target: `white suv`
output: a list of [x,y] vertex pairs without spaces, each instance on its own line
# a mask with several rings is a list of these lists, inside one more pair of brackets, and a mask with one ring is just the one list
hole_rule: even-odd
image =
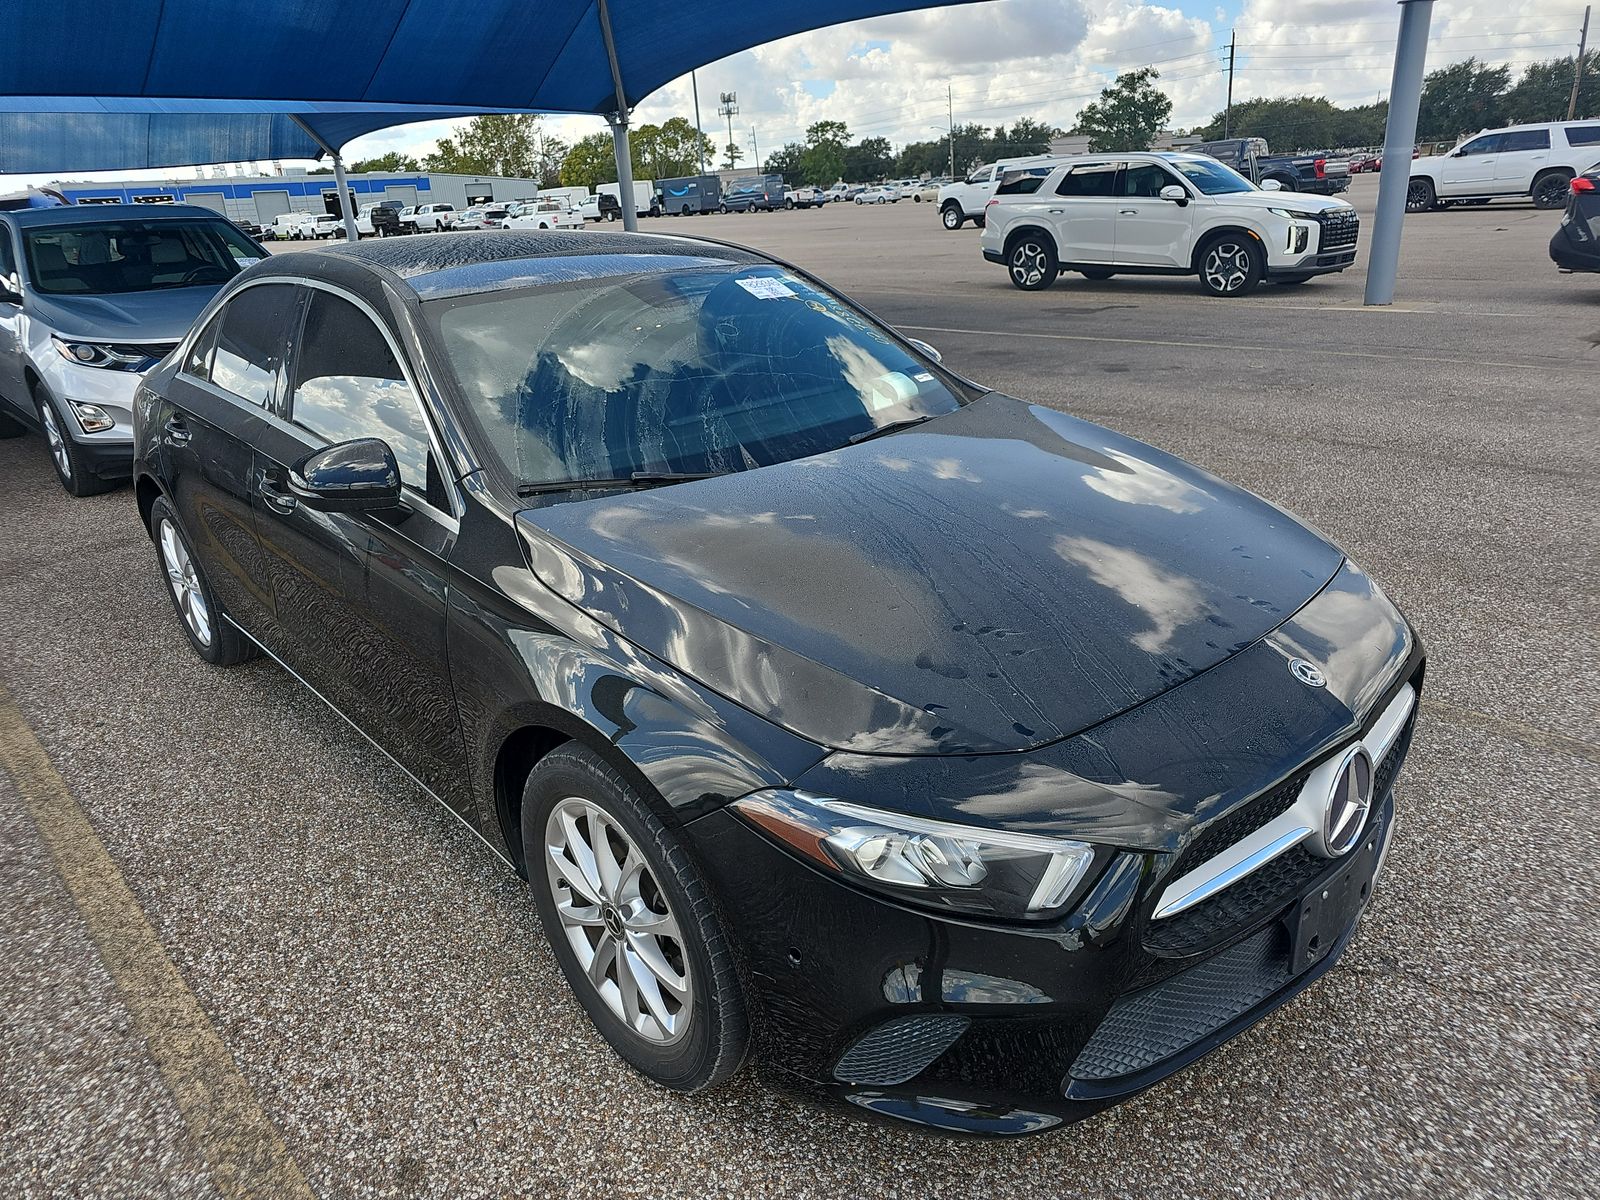
[[1053,156],[1043,155],[1001,160],[975,168],[962,180],[946,184],[939,188],[938,200],[941,222],[947,230],[958,230],[967,219],[980,226],[984,225],[986,204],[995,195],[1002,178],[1013,172],[1022,171],[1043,175],[1063,159]]
[[1015,170],[1006,175],[988,206],[980,243],[986,260],[1005,265],[1014,285],[1027,291],[1048,288],[1062,271],[1076,271],[1094,281],[1120,274],[1198,275],[1206,292],[1222,296],[1243,296],[1265,279],[1282,284],[1299,284],[1319,274],[1345,270],[1355,259],[1360,221],[1353,207],[1342,199],[1282,191],[1271,181],[1262,189],[1210,156],[1173,153],[1122,153],[1065,159],[1043,178]]
[[1443,155],[1413,159],[1406,203],[1407,212],[1425,212],[1461,201],[1482,204],[1495,197],[1529,196],[1539,209],[1556,209],[1566,206],[1571,180],[1600,157],[1600,122],[1588,121],[1513,126],[1479,133]]

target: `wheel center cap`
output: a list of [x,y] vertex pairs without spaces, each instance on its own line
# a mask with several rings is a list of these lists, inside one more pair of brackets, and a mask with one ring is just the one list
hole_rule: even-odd
[[608,904],[602,908],[602,919],[606,929],[614,938],[621,939],[623,932],[623,922],[621,914],[618,909]]

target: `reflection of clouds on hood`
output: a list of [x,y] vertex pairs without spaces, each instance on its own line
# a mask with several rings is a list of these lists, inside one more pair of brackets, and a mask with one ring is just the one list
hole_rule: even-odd
[[1198,583],[1191,578],[1165,569],[1145,555],[1090,538],[1059,536],[1054,541],[1054,550],[1061,558],[1084,568],[1093,581],[1111,590],[1150,619],[1153,627],[1134,636],[1133,643],[1149,654],[1164,652],[1177,628],[1201,618],[1206,608]]
[[1203,507],[1201,500],[1210,498],[1208,493],[1161,468],[1118,451],[1108,450],[1106,454],[1122,465],[1123,471],[1107,467],[1093,467],[1085,472],[1084,479],[1090,488],[1114,500],[1126,503],[1156,506],[1178,514],[1198,512]]

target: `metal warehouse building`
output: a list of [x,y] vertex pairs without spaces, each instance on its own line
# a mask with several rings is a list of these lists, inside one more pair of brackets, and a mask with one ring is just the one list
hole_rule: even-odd
[[[337,189],[332,175],[285,174],[184,180],[158,179],[110,184],[69,182],[53,185],[70,201],[77,204],[132,202],[157,203],[181,202],[210,208],[236,221],[269,224],[282,212],[337,213]],[[534,197],[540,190],[536,181],[529,179],[432,173],[366,173],[347,176],[356,209],[379,199],[392,199],[404,204],[451,202],[458,210],[478,203]]]

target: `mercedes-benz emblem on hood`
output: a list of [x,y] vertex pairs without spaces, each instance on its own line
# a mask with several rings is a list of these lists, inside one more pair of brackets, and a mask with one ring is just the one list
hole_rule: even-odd
[[1373,802],[1374,769],[1371,757],[1363,745],[1357,744],[1347,751],[1336,774],[1326,805],[1322,828],[1310,841],[1309,848],[1324,857],[1337,857],[1349,852],[1360,838]]
[[1314,664],[1302,658],[1294,658],[1289,661],[1289,669],[1295,678],[1307,686],[1317,688],[1324,687],[1327,681],[1323,672]]

